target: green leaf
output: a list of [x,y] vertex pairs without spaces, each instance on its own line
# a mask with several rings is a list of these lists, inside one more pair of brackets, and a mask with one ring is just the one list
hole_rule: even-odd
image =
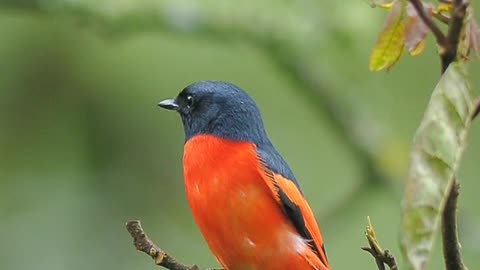
[[371,54],[369,67],[371,71],[379,71],[384,69],[388,69],[398,61],[403,52],[404,48],[405,23],[406,7],[406,2],[403,0],[396,0],[387,17],[382,30],[379,34],[374,48]]
[[442,211],[450,188],[458,168],[462,154],[466,144],[466,137],[473,112],[475,99],[462,67],[460,63],[453,63],[443,75],[432,94],[431,98],[422,121],[416,133],[410,162],[409,175],[407,180],[404,198],[401,238],[402,248],[410,267],[416,270],[425,269],[431,253],[435,233],[438,229]]

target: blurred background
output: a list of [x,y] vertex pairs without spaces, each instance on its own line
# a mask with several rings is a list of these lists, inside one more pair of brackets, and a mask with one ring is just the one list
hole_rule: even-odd
[[[359,248],[365,245],[364,230],[367,215],[371,217],[382,243],[396,254],[402,268],[402,260],[398,245],[401,200],[411,140],[441,71],[433,40],[429,38],[426,52],[418,57],[405,56],[390,72],[372,73],[368,71],[368,58],[386,14],[384,10],[371,8],[366,1],[285,1],[103,0],[0,0],[0,269],[101,270],[157,269],[148,257],[135,251],[123,224],[130,219],[141,219],[147,232],[163,248],[183,262],[199,264],[202,268],[218,266],[192,220],[184,195],[182,169],[183,130],[178,115],[157,109],[158,100],[174,96],[186,85],[199,80],[223,80],[232,82],[247,90],[256,100],[262,112],[270,138],[293,169],[321,225],[332,269],[376,269],[374,260]],[[467,266],[480,265],[480,225],[478,163],[480,156],[480,124],[474,122],[459,177],[463,187],[460,198],[460,234]],[[480,85],[480,66],[477,61],[470,66],[473,86]],[[438,241],[431,268],[443,267]]]

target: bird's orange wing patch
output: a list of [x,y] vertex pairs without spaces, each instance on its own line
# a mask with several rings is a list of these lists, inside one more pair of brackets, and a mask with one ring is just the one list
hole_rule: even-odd
[[326,255],[323,239],[321,235],[320,230],[313,213],[310,207],[300,191],[297,187],[294,182],[286,178],[279,174],[274,173],[267,168],[263,168],[263,173],[265,182],[273,193],[278,203],[283,209],[285,213],[302,237],[309,241],[313,251],[317,254],[319,259],[323,265],[319,267],[322,270],[326,270],[330,269]]

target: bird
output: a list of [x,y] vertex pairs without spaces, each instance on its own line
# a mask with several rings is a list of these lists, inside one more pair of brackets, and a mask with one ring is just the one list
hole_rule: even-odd
[[330,270],[321,233],[312,210],[307,202],[291,169],[273,145],[267,135],[259,108],[247,92],[232,83],[220,81],[200,81],[191,84],[183,89],[175,98],[163,100],[157,104],[162,108],[178,112],[182,121],[185,135],[183,159],[184,180],[186,196],[194,219],[210,250],[225,270]]

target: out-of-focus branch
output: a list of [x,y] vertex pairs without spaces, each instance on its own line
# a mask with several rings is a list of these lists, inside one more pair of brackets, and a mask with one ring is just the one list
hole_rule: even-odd
[[457,202],[459,191],[460,186],[457,180],[455,179],[450,190],[442,216],[442,229],[443,251],[446,270],[462,270],[467,269],[463,263],[460,251],[461,248],[458,237],[457,218],[456,211],[457,213]]
[[[365,109],[336,94],[332,86],[326,84],[326,80],[308,62],[299,45],[316,41],[308,39],[314,34],[306,34],[298,26],[315,25],[316,22],[306,16],[299,16],[302,21],[274,26],[279,22],[270,20],[252,20],[252,15],[244,16],[216,13],[199,5],[181,5],[176,1],[157,1],[154,8],[144,8],[140,3],[131,10],[126,10],[116,13],[109,9],[99,10],[86,2],[53,0],[46,6],[43,1],[31,1],[31,5],[20,5],[15,0],[11,0],[6,6],[12,10],[28,11],[40,14],[63,14],[73,18],[80,25],[88,27],[106,39],[119,38],[147,31],[162,31],[178,35],[199,36],[224,41],[232,41],[250,42],[263,50],[284,74],[299,86],[296,91],[297,95],[313,108],[323,120],[327,120],[337,138],[341,138],[344,146],[353,154],[356,161],[361,167],[361,178],[363,182],[332,209],[325,213],[326,216],[348,209],[351,201],[359,196],[364,189],[363,186],[371,184],[391,184],[388,178],[399,174],[382,165],[381,160],[382,147],[393,139],[383,136],[381,123],[371,117]],[[287,9],[290,16],[292,11]],[[280,13],[279,18],[284,17]]]
[[[136,249],[145,253],[151,257],[154,261],[156,265],[164,267],[171,270],[199,270],[199,267],[195,265],[189,266],[179,262],[173,257],[158,247],[146,234],[143,229],[139,220],[134,220],[126,222],[126,228],[129,233],[133,239],[133,242]],[[223,270],[221,269],[215,269],[209,268],[208,270]]]
[[376,263],[379,270],[385,270],[385,265],[389,266],[390,270],[399,270],[394,257],[388,250],[384,250],[381,246],[377,238],[372,224],[371,223],[370,218],[368,218],[368,223],[365,234],[370,247],[362,247],[363,250],[369,252],[374,258]]
[[[80,1],[71,1],[51,0],[49,5],[44,5],[42,1],[31,1],[31,5],[21,5],[14,1],[10,1],[3,5],[13,10],[26,10],[42,14],[50,12],[54,14],[71,15],[79,24],[88,26],[95,30],[102,35],[116,37],[152,30],[170,32],[177,34],[200,35],[221,40],[232,40],[236,39],[253,43],[264,50],[285,74],[289,76],[300,86],[298,90],[299,96],[309,103],[321,115],[326,116],[332,128],[354,154],[359,164],[364,164],[364,174],[363,178],[366,182],[381,183],[386,181],[386,175],[394,175],[395,173],[389,172],[378,163],[380,148],[385,141],[369,127],[371,123],[377,124],[375,120],[371,119],[360,109],[344,98],[334,95],[330,85],[325,85],[325,81],[306,60],[298,45],[309,41],[304,39],[314,35],[304,33],[304,27],[296,29],[295,25],[313,25],[317,23],[306,16],[299,16],[299,22],[279,25],[283,20],[274,21],[270,20],[254,20],[263,24],[252,26],[251,16],[229,16],[227,21],[221,20],[226,14],[213,16],[204,12],[211,12],[194,3],[190,6],[182,6],[173,1],[164,1],[156,2],[155,8],[147,8],[141,4],[135,5],[131,11],[123,11],[116,13],[109,9],[99,10],[92,4],[86,4]],[[370,137],[363,136],[368,133]]]
[[[361,113],[356,110],[355,106],[347,101],[333,94],[336,91],[326,90],[333,87],[325,85],[321,74],[314,73],[311,68],[305,63],[294,49],[276,44],[267,44],[265,51],[284,72],[288,76],[300,86],[298,89],[306,102],[311,104],[315,109],[326,115],[330,125],[336,133],[338,138],[342,138],[345,145],[350,149],[357,159],[357,162],[363,166],[363,178],[367,181],[378,184],[387,182],[386,171],[378,164],[378,160],[375,155],[380,151],[371,144],[372,138],[364,139],[360,133],[360,125],[364,128],[369,125],[365,119],[360,119]],[[376,137],[375,132],[370,132],[371,136]]]

